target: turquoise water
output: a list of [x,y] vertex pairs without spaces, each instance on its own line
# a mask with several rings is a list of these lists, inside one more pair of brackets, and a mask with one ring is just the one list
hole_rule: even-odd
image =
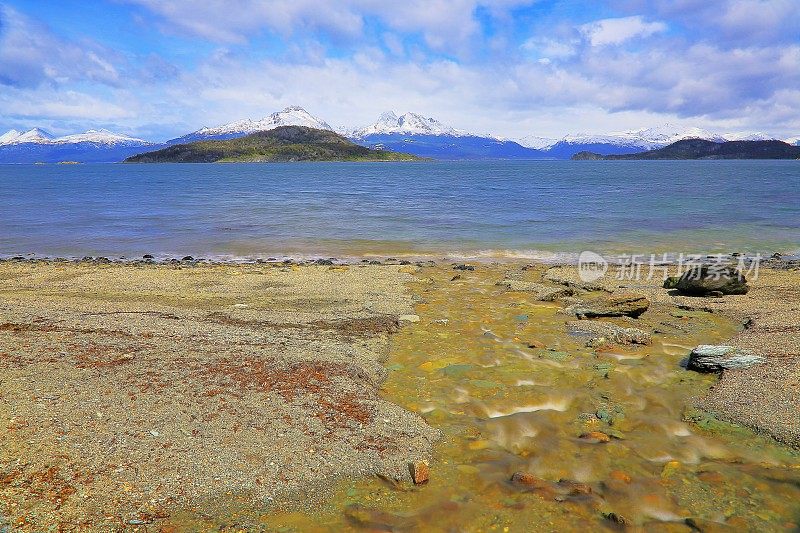
[[107,165],[0,165],[0,255],[137,257],[143,255],[242,258],[251,257],[383,255],[492,256],[547,258],[552,253],[574,253],[586,249],[602,252],[629,253],[797,252],[800,248],[800,161],[681,161],[521,162],[489,161],[481,162]]

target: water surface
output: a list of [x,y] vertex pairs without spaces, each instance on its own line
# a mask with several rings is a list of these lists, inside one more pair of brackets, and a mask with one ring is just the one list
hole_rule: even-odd
[[603,252],[793,252],[800,249],[800,163],[793,161],[676,161],[528,162],[490,161],[482,162],[101,165],[0,165],[0,255],[33,254],[53,256],[138,256],[147,253],[159,256],[232,257],[380,255],[419,255],[547,257],[551,252],[577,252],[587,249]]

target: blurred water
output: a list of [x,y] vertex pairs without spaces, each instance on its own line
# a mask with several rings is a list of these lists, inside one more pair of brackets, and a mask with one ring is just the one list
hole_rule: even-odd
[[0,255],[34,254],[53,256],[105,255],[134,257],[147,253],[162,256],[191,254],[197,257],[228,257],[388,255],[508,256],[546,258],[549,252],[578,252],[586,248],[602,252],[794,252],[800,249],[800,163],[793,161],[682,161],[522,162],[490,161],[482,162],[229,164],[99,165],[0,165]]

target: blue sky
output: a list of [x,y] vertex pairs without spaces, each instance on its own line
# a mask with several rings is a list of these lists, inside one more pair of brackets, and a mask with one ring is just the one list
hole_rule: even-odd
[[537,135],[558,137],[575,132],[601,133],[673,122],[721,131],[761,131],[786,137],[800,134],[800,0],[566,0],[562,1],[530,0],[261,0],[120,0],[91,2],[72,0],[0,0],[0,131],[40,126],[60,135],[100,127],[157,140],[242,118],[259,118],[289,105],[300,105],[334,125],[359,126],[374,121],[383,110],[416,111],[469,131],[510,136]]

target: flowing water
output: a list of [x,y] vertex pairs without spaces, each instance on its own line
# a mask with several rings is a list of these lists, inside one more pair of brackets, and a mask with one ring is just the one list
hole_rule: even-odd
[[[534,301],[527,293],[506,292],[496,285],[505,267],[483,267],[452,282],[454,271],[444,267],[421,269],[412,288],[420,301],[416,309],[422,320],[401,330],[395,337],[387,365],[391,373],[384,387],[385,397],[420,414],[443,433],[431,463],[431,482],[417,488],[408,482],[395,486],[379,479],[341,482],[322,508],[314,512],[255,511],[244,508],[229,513],[223,521],[181,517],[198,527],[238,524],[273,531],[535,531],[612,530],[630,526],[645,531],[747,531],[793,531],[800,522],[800,454],[745,429],[718,421],[691,407],[691,397],[701,395],[717,378],[684,370],[679,363],[695,344],[720,342],[734,333],[740,326],[714,313],[652,309],[638,320],[645,329],[656,329],[652,345],[589,349],[583,339],[564,334],[569,317],[558,312],[559,304]],[[513,472],[527,472],[539,479],[532,487],[510,482]],[[611,437],[609,442],[579,437],[596,430]],[[536,280],[538,272],[525,272],[527,279]]]

